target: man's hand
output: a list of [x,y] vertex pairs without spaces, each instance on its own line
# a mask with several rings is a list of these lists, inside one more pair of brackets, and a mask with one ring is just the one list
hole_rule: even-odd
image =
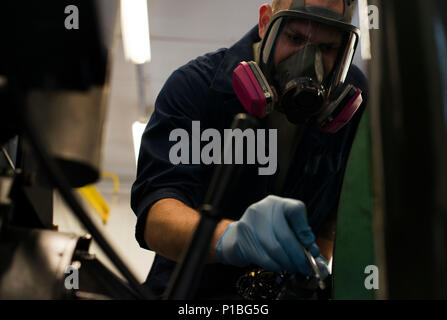
[[303,245],[315,257],[323,277],[328,276],[327,263],[320,253],[315,241],[315,237],[307,222],[305,205],[301,201],[270,196],[263,200],[250,206],[239,221],[230,224],[220,238],[216,247],[216,255],[222,263],[242,267],[255,264],[269,271],[298,273],[309,275],[313,273],[303,249]]

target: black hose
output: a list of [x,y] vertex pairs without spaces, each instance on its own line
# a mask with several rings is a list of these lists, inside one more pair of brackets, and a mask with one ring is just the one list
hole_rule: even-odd
[[[196,294],[204,267],[208,248],[217,225],[224,215],[220,210],[225,200],[230,184],[238,175],[237,169],[238,165],[234,164],[229,165],[221,164],[215,168],[203,205],[200,210],[201,218],[190,243],[183,256],[181,262],[177,265],[171,278],[165,293],[163,295],[163,299],[172,300],[187,300],[196,298]],[[258,127],[259,123],[257,119],[247,114],[239,114],[235,116],[232,125],[232,130],[239,129],[244,130]],[[230,140],[225,148],[231,147],[232,143]]]

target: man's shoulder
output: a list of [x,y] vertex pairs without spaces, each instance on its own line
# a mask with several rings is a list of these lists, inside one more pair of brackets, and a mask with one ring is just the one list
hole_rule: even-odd
[[179,88],[178,85],[188,90],[188,96],[194,93],[190,90],[200,93],[204,92],[204,89],[215,89],[212,91],[228,94],[233,94],[232,85],[232,73],[234,69],[240,61],[246,61],[253,60],[253,43],[260,41],[258,29],[256,25],[237,42],[228,48],[222,48],[215,51],[204,54],[190,61],[173,72],[164,87],[169,89],[172,85],[175,89]]
[[223,60],[228,49],[226,48],[222,48],[212,52],[210,52],[200,56],[188,62],[174,71],[171,75],[169,80],[182,81],[186,81],[190,85],[207,86],[208,88],[211,84]]
[[228,49],[223,48],[213,52],[207,53],[192,60],[177,69],[171,73],[158,95],[155,104],[156,110],[162,110],[166,113],[175,114],[180,114],[189,118],[195,118],[206,117],[209,113],[208,109],[210,105],[214,105],[219,96],[212,90],[216,75],[219,71],[222,62]]

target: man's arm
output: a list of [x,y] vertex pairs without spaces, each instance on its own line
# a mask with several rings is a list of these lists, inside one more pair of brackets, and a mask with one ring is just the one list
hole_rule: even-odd
[[[146,222],[144,237],[147,245],[152,250],[169,259],[178,262],[181,258],[182,254],[192,237],[200,218],[200,214],[196,211],[178,200],[172,199],[162,199],[155,203],[149,211]],[[206,263],[217,263],[218,261],[215,250],[217,242],[228,225],[234,221],[231,220],[222,220],[218,225],[214,233],[209,249]]]
[[[182,254],[189,242],[199,221],[200,216],[198,212],[186,205],[180,201],[173,199],[162,199],[154,204],[151,208],[147,218],[144,236],[147,245],[152,250],[167,258],[177,262],[181,259]],[[325,231],[329,229],[332,232],[320,232],[317,236],[316,242],[319,247],[322,254],[329,262],[333,253],[334,229],[334,218],[332,214],[327,223],[322,227]],[[234,221],[226,219],[219,223],[214,233],[209,249],[206,262],[209,263],[219,263],[215,249],[218,241],[228,225]]]

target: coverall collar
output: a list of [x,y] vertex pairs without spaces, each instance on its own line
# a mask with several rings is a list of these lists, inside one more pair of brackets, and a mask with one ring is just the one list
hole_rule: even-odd
[[234,70],[241,61],[250,61],[254,60],[253,48],[253,44],[260,41],[259,32],[259,28],[257,24],[240,40],[227,50],[223,60],[218,69],[211,84],[211,88],[221,93],[234,94],[232,86],[232,75]]

